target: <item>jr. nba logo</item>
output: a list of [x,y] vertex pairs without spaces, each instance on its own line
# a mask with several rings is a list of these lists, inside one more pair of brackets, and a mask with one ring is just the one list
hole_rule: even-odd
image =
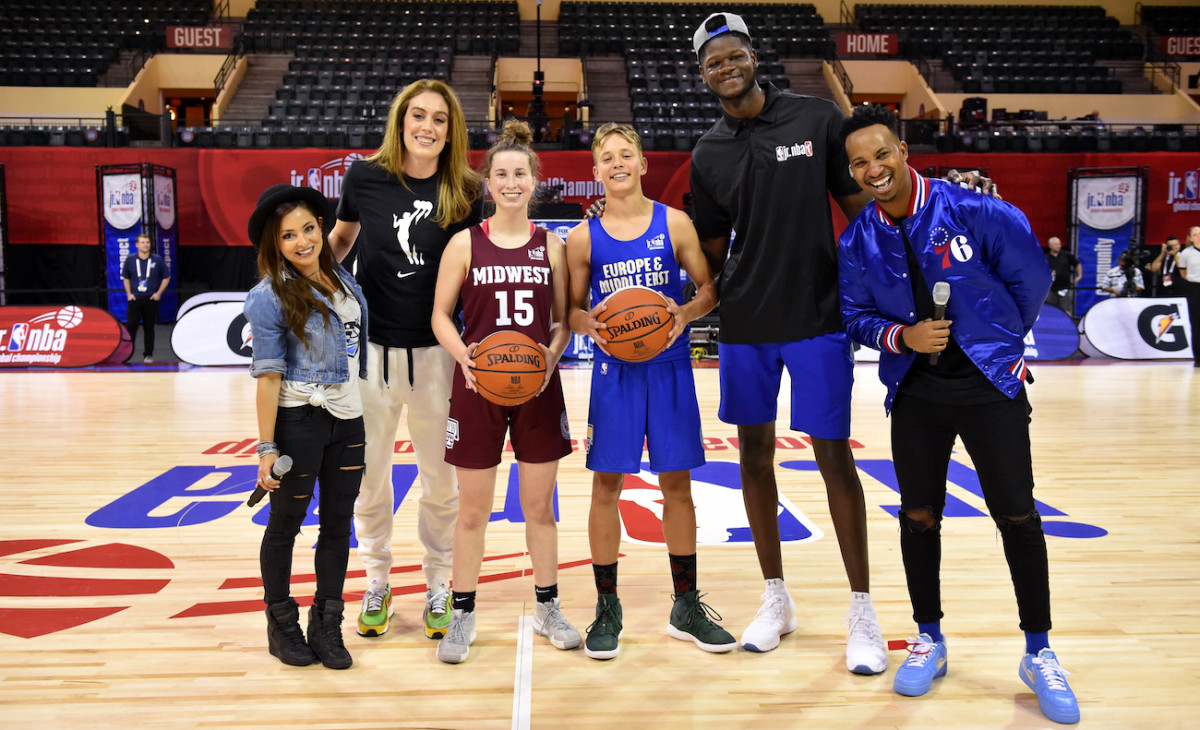
[[[742,544],[749,545],[753,542],[741,492],[738,463],[711,461],[692,472],[692,497],[696,508],[697,545]],[[622,539],[629,542],[663,544],[663,496],[657,484],[657,476],[649,470],[649,464],[643,461],[641,473],[626,476],[619,504],[622,526]],[[779,520],[781,542],[799,543],[820,540],[823,536],[821,530],[814,524],[784,496],[780,495]]]

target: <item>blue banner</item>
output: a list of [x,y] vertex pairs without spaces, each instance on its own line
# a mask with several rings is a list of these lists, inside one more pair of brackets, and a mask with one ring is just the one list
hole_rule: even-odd
[[106,220],[104,224],[104,246],[106,285],[109,290],[108,301],[108,311],[117,320],[124,323],[127,311],[127,299],[122,278],[122,267],[125,260],[131,254],[136,255],[136,238],[142,231],[142,223],[139,219],[130,228],[122,230],[116,228]]
[[1115,266],[1121,253],[1129,247],[1136,225],[1141,218],[1141,179],[1136,176],[1098,175],[1094,177],[1080,177],[1074,181],[1075,223],[1074,253],[1082,265],[1082,276],[1075,301],[1075,317],[1081,317],[1098,302],[1111,296],[1102,289],[1109,270]]
[[154,251],[163,258],[171,279],[167,289],[163,293],[158,317],[159,321],[170,322],[175,320],[178,307],[178,230],[176,208],[175,183],[172,170],[172,176],[156,172],[153,176],[154,213],[156,226],[156,237]]
[[1065,312],[1051,305],[1044,305],[1031,331],[1025,336],[1025,359],[1030,360],[1047,361],[1067,359],[1079,349],[1080,337],[1076,323]]

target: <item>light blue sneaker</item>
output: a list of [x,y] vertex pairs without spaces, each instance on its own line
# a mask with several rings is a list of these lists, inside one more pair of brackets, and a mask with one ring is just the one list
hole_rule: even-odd
[[898,694],[915,697],[924,695],[929,691],[933,679],[946,675],[948,663],[947,649],[944,641],[934,642],[928,634],[922,634],[909,639],[909,656],[897,671],[894,680],[894,689]]
[[1022,659],[1019,673],[1022,680],[1035,692],[1039,707],[1045,716],[1052,721],[1063,724],[1074,724],[1080,721],[1080,713],[1077,700],[1066,680],[1069,673],[1061,667],[1054,652],[1048,648],[1044,648],[1037,655],[1025,654]]

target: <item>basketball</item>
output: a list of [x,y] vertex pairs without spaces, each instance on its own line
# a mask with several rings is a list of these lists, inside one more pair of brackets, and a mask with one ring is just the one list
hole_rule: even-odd
[[82,312],[80,308],[76,306],[67,306],[58,311],[56,317],[56,321],[63,329],[71,329],[78,325],[82,320]]
[[628,362],[643,362],[656,356],[665,348],[674,323],[674,317],[668,312],[666,299],[656,291],[645,287],[634,286],[619,290],[605,300],[606,310],[600,314],[599,321],[607,325],[607,330],[601,333],[608,341],[605,348],[612,356]]
[[530,400],[538,393],[544,381],[546,364],[543,350],[533,339],[520,332],[504,330],[490,334],[479,343],[472,358],[476,364],[472,371],[477,379],[476,387],[481,395],[490,402],[503,406],[515,406]]

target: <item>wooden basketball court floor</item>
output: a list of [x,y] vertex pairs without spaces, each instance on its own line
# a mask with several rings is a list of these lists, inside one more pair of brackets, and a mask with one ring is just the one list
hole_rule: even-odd
[[[267,653],[257,558],[262,528],[244,502],[253,481],[253,382],[243,368],[138,368],[132,370],[0,372],[0,456],[0,722],[4,727],[637,728],[1050,727],[1016,673],[1023,645],[1000,541],[979,497],[970,491],[969,458],[959,452],[944,531],[943,588],[951,669],[925,698],[904,698],[892,692],[892,677],[905,652],[893,650],[888,672],[875,678],[850,675],[843,661],[847,585],[810,448],[781,425],[777,472],[791,541],[784,546],[786,576],[797,603],[799,628],[771,653],[710,655],[666,635],[671,589],[664,546],[627,540],[619,568],[625,627],[621,657],[604,663],[555,649],[529,632],[533,593],[520,518],[505,503],[511,455],[502,464],[479,599],[478,638],[465,665],[443,665],[420,629],[423,586],[411,493],[396,511],[393,629],[381,639],[356,636],[352,623],[364,582],[356,555],[351,553],[345,636],[356,663],[347,671],[284,666]],[[1054,625],[1051,636],[1080,702],[1085,727],[1156,728],[1200,727],[1200,373],[1185,364],[1034,365],[1032,433],[1037,491],[1049,536]],[[695,476],[700,522],[699,587],[737,636],[758,607],[762,584],[751,544],[735,540],[746,532],[736,487],[736,430],[717,421],[717,371],[696,370],[710,465]],[[887,640],[904,640],[914,630],[900,561],[887,427],[874,364],[857,368],[852,430],[868,509],[874,599]],[[590,481],[581,449],[562,461],[559,474],[561,592],[566,614],[581,631],[590,623],[595,602],[586,531]],[[626,530],[649,541],[657,528],[652,474],[643,473],[622,502]],[[585,435],[589,368],[563,371],[572,436]],[[297,542],[294,592],[307,606],[315,528],[306,528]],[[416,469],[401,426],[395,472],[400,490],[411,486]],[[787,398],[780,401],[780,424],[787,424]]]

